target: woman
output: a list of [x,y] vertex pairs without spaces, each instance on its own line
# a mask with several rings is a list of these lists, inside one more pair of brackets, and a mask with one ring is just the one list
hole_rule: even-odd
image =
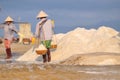
[[19,34],[20,35],[21,35],[18,31],[13,23],[13,19],[9,16],[5,19],[5,23],[0,25],[0,29],[3,29],[4,31],[4,43],[6,50],[6,55],[7,55],[5,59],[9,59],[12,58],[11,49],[11,44],[14,36],[14,32]]
[[50,19],[47,19],[48,15],[43,11],[40,11],[40,12],[37,17],[37,19],[42,19],[37,23],[36,28],[35,36],[39,38],[40,38],[40,39],[43,44],[43,46],[44,44],[47,49],[47,53],[45,55],[41,55],[43,56],[43,63],[46,63],[47,61],[50,62],[51,60],[50,48],[51,44],[52,34],[52,24]]

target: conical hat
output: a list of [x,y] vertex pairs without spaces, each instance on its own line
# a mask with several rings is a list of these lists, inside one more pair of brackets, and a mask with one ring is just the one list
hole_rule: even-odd
[[45,17],[49,16],[43,11],[40,11],[38,15],[37,14],[37,18]]
[[5,20],[5,22],[9,21],[13,21],[13,20],[9,15]]

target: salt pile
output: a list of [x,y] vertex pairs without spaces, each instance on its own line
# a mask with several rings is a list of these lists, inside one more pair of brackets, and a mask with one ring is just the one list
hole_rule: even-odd
[[115,37],[120,40],[120,31]]
[[[116,34],[117,36],[119,32],[109,27],[101,26],[100,28],[96,30],[97,29],[92,29],[88,30],[84,28],[79,28],[79,27],[74,30],[71,31],[65,34],[57,34],[56,37],[58,45],[56,46],[58,46],[56,50],[52,50],[52,61],[62,61],[74,55],[79,54],[83,54],[97,52],[107,52],[120,53],[120,41],[117,37],[116,39]],[[36,61],[36,58],[39,56],[34,52],[32,55],[32,50],[30,49],[29,51],[24,54],[24,55],[17,59],[20,61],[22,60],[31,61]]]
[[[41,58],[41,55],[38,55],[35,50],[39,50],[42,49],[43,50],[47,48],[45,48],[41,45],[40,44],[38,48],[35,48],[33,47],[25,53],[23,53],[25,54],[21,56],[17,59],[15,60],[18,61],[28,61],[33,62],[38,60],[41,61],[39,60],[43,61],[42,60],[37,58]],[[54,35],[53,34],[54,39],[55,37],[57,44],[60,40],[65,34],[61,33],[60,34]]]
[[34,49],[37,50],[47,50],[47,48],[44,48],[46,47],[42,44],[40,44],[38,48]]
[[59,61],[64,60],[76,54],[83,54],[90,53],[101,52],[120,53],[120,40],[119,40],[115,37],[118,33],[117,31],[111,28],[103,26],[101,26],[101,27],[97,29],[98,30],[92,29],[88,30],[83,28],[76,28],[75,30],[71,31],[66,34],[65,35],[60,41],[58,45],[57,51],[53,52],[52,56],[52,60],[54,61],[59,60]]
[[84,54],[77,54],[70,57],[65,60],[60,62],[61,64],[68,65],[120,65],[120,55],[107,53],[101,53],[103,54],[99,53],[94,53],[90,54],[86,54],[88,55]]
[[40,55],[37,55],[33,47],[25,53],[23,54],[25,55],[21,56],[17,59],[15,60],[18,61],[36,61],[37,59]]

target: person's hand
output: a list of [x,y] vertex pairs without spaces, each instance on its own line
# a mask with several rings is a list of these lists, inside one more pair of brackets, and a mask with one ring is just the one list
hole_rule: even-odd
[[19,32],[18,31],[18,35],[23,38],[25,36]]

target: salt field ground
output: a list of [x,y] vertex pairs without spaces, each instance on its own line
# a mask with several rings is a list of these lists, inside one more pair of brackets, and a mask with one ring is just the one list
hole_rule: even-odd
[[83,66],[78,65],[74,66],[76,65],[67,65],[51,64],[34,63],[27,63],[22,62],[22,63],[17,62],[9,63],[11,62],[8,62],[0,64],[0,80],[120,80],[120,68],[119,68],[120,66],[89,66],[91,65],[87,66],[81,65]]
[[[14,60],[17,58],[18,58],[26,52],[26,50],[28,50],[34,45],[26,45],[13,43],[12,45],[13,53],[13,59],[11,60],[4,60],[5,55],[4,50],[5,49],[1,50],[0,61],[0,80],[120,80],[120,67],[119,65],[113,66],[111,65],[107,66],[83,65],[73,65],[57,64],[51,63],[43,64],[42,61],[34,62],[18,62]],[[0,47],[3,48],[4,48],[2,44]],[[17,45],[19,45],[18,47],[14,47]],[[25,48],[22,47],[24,46]]]
[[106,27],[103,26],[97,30],[91,29],[92,30],[87,30],[82,28],[78,28],[72,31],[65,34],[61,34],[56,36],[60,39],[58,39],[58,46],[56,50],[51,50],[52,61],[49,63],[42,64],[42,57],[37,55],[38,54],[33,54],[32,50],[33,44],[27,45],[22,44],[18,43],[13,43],[11,47],[13,56],[11,60],[6,60],[4,59],[6,55],[5,53],[5,49],[3,44],[0,44],[0,80],[120,80],[120,36],[117,35],[120,33],[110,28]]

